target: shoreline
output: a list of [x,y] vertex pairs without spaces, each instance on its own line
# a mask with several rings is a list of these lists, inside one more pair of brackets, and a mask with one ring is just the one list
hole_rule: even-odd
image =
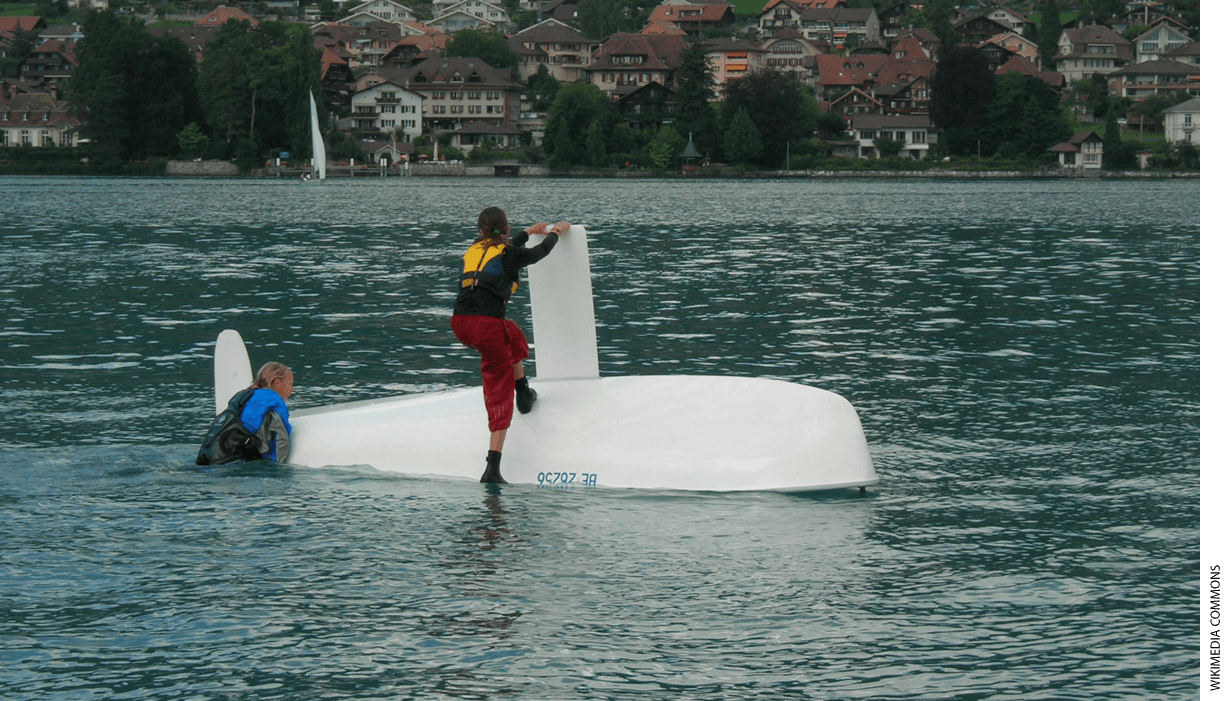
[[[942,179],[967,180],[1118,180],[1200,179],[1200,171],[1109,171],[1048,168],[1040,170],[956,169],[779,170],[775,171],[716,169],[705,172],[671,172],[648,170],[554,171],[542,164],[428,164],[410,164],[408,169],[352,166],[337,166],[328,170],[328,179],[405,178],[439,177],[475,178],[635,179],[692,180],[702,181],[751,179]],[[90,172],[78,165],[62,169],[32,164],[27,168],[8,164],[0,165],[0,176],[87,177],[222,178],[299,180],[306,168],[259,168],[244,175],[230,162],[168,161],[160,173],[148,163],[119,168],[108,172]]]

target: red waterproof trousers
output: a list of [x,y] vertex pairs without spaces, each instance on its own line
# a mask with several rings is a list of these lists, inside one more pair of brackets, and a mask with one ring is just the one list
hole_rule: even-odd
[[466,346],[480,352],[483,391],[490,431],[494,432],[507,429],[511,423],[513,411],[515,387],[514,366],[528,357],[530,349],[523,333],[513,321],[496,317],[476,315],[452,316],[451,325],[457,339]]

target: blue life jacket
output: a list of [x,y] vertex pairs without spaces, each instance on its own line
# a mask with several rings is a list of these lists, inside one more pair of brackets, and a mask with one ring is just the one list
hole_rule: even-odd
[[278,413],[287,429],[288,435],[291,430],[288,407],[281,396],[272,390],[268,389],[255,389],[247,401],[240,414],[240,420],[244,428],[253,433],[258,432],[264,420],[266,414],[271,411]]

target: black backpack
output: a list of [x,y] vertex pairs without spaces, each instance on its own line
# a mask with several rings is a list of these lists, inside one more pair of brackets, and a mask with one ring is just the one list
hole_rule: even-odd
[[259,449],[260,442],[257,436],[242,426],[240,418],[244,407],[253,394],[254,389],[247,389],[236,394],[228,404],[227,408],[216,417],[209,428],[198,452],[196,465],[205,465],[220,464],[242,460],[258,460],[262,458]]

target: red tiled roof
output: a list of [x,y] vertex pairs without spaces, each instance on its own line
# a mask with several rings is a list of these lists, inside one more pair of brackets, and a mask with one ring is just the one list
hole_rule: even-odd
[[69,113],[69,102],[55,99],[52,95],[45,93],[20,93],[5,100],[0,94],[0,126],[24,126],[32,129],[79,125],[80,121]]
[[843,56],[832,54],[816,54],[816,70],[820,77],[817,83],[827,86],[840,86],[844,85],[855,86],[872,82],[882,67],[889,62],[888,57],[880,55]]
[[194,24],[201,26],[220,25],[226,24],[230,19],[235,19],[243,22],[245,21],[255,27],[259,24],[255,19],[245,12],[237,8],[225,6],[219,6],[207,14]]
[[[923,47],[921,41],[918,37],[910,35],[903,37],[894,43],[890,49],[889,54],[894,60],[911,61],[932,61]],[[897,54],[905,54],[900,56]]]
[[12,33],[18,30],[27,31],[34,31],[42,21],[42,18],[37,16],[24,16],[20,17],[0,17],[0,32]]
[[[659,5],[653,9],[649,17],[648,23],[677,22],[691,23],[696,22],[705,22],[712,23],[720,21],[729,13],[733,13],[731,6],[724,4],[697,4],[695,5]],[[699,12],[699,14],[684,15],[684,12]]]
[[762,9],[761,13],[766,12],[782,2],[787,2],[801,9],[838,9],[846,5],[845,0],[769,0]]
[[[600,70],[660,70],[677,68],[681,62],[681,55],[688,45],[686,36],[673,34],[640,34],[618,33],[608,38],[599,49],[595,62],[585,69],[589,71]],[[635,65],[623,64],[615,64],[610,57],[614,55],[638,55],[646,57],[643,62]]]
[[890,60],[879,68],[875,77],[875,83],[877,87],[892,84],[902,84],[911,82],[919,78],[928,78],[935,72],[936,64],[931,61],[898,61]]
[[77,65],[73,44],[62,40],[49,40],[34,48],[31,53],[58,53],[66,59],[70,64]]

